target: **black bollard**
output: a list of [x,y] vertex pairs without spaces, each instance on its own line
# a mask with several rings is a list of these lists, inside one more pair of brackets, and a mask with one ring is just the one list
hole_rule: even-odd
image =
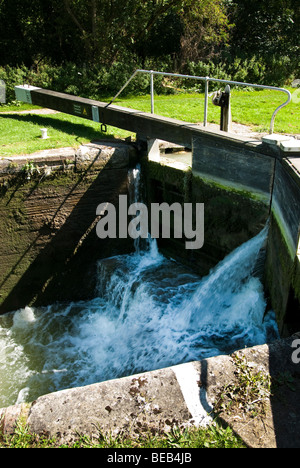
[[213,104],[221,107],[220,130],[222,131],[229,132],[231,128],[231,117],[230,94],[230,87],[231,86],[227,85],[224,92],[218,91],[214,93],[213,100]]

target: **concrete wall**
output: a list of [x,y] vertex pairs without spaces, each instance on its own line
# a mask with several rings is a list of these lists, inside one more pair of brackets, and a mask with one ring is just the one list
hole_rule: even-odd
[[[74,301],[93,297],[96,277],[95,276],[97,259],[128,251],[133,248],[131,240],[108,239],[100,240],[96,235],[96,207],[103,202],[112,202],[117,208],[119,194],[127,194],[127,178],[128,168],[135,160],[136,154],[132,147],[124,143],[120,145],[116,143],[94,144],[81,147],[77,152],[71,148],[62,151],[54,150],[27,156],[16,157],[12,160],[2,160],[0,164],[0,234],[1,238],[0,249],[0,313],[18,309],[27,305],[45,305],[58,301]],[[22,169],[27,161],[32,161],[39,171],[35,171],[30,181]]]

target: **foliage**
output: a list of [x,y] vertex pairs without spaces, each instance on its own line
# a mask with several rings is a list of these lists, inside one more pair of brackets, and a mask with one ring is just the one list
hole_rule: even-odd
[[22,167],[22,174],[25,180],[30,180],[41,173],[38,167],[33,163],[35,162],[29,161]]
[[229,10],[233,21],[236,25],[232,33],[232,43],[236,52],[239,49],[245,52],[252,52],[254,50],[258,55],[269,56],[284,56],[288,54],[291,59],[298,61],[300,47],[298,37],[300,14],[300,4],[291,0],[254,0],[250,2],[247,0],[229,1]]
[[[142,0],[62,0],[1,0],[0,5],[0,79],[5,81],[7,88],[7,103],[14,101],[14,85],[26,83],[86,97],[115,94],[137,68],[155,69],[274,85],[283,85],[287,80],[291,81],[299,72],[299,47],[298,36],[300,17],[300,4],[291,0],[255,0],[251,2],[244,0],[153,0],[149,3]],[[140,75],[130,85],[126,91],[130,94],[148,92],[149,78]],[[156,92],[167,92],[160,79],[156,78]],[[201,89],[192,83],[184,83],[183,87]]]
[[[46,0],[1,0],[0,5],[0,66],[5,67],[0,70],[0,78],[8,82],[8,102],[12,100],[13,83],[27,81],[46,87],[77,93],[96,94],[99,90],[111,93],[137,68],[158,68],[181,72],[195,68],[195,73],[226,77],[278,85],[299,72],[299,47],[298,36],[300,17],[300,4],[291,0],[238,0],[153,0],[149,3],[142,0],[67,0],[50,2]],[[144,78],[144,88],[140,82],[139,89],[143,90],[147,84]]]
[[182,18],[184,26],[181,41],[180,59],[182,68],[187,61],[193,60],[194,61],[211,59],[212,57],[217,56],[222,45],[228,44],[230,31],[232,27],[229,21],[224,0],[217,0],[213,2],[206,0],[196,2],[191,0],[184,2]]
[[245,357],[240,357],[237,352],[234,356],[235,371],[236,381],[226,385],[221,390],[217,401],[214,407],[215,411],[220,413],[226,411],[229,415],[230,412],[237,413],[235,412],[246,414],[253,418],[259,415],[265,414],[266,410],[266,404],[271,395],[271,378],[269,374],[260,370],[255,370],[247,361]]
[[199,34],[199,26],[201,30],[201,45],[214,42],[220,42],[227,39],[225,32],[227,21],[222,0],[155,0],[148,2],[141,0],[92,0],[88,2],[81,0],[68,0],[47,2],[47,0],[7,0],[0,3],[0,19],[2,27],[0,33],[0,64],[18,65],[25,63],[29,68],[37,60],[39,61],[45,57],[59,64],[66,61],[93,64],[100,63],[110,65],[121,60],[124,64],[127,54],[137,54],[143,61],[149,56],[165,56],[169,54],[179,54],[181,47],[181,38],[186,37],[185,30],[192,20],[195,26],[188,33],[194,40]]

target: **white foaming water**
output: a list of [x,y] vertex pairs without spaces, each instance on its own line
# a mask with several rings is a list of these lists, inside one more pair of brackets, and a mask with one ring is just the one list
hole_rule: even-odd
[[[0,317],[0,407],[24,401],[32,401],[40,395],[65,388],[84,385],[145,371],[226,353],[248,346],[262,344],[279,337],[273,312],[266,313],[266,304],[261,281],[254,273],[261,250],[266,240],[267,232],[266,227],[259,235],[244,244],[229,255],[206,278],[201,278],[176,262],[167,259],[158,252],[156,241],[149,239],[144,250],[137,244],[135,253],[108,258],[99,262],[99,283],[97,297],[90,301],[58,305],[35,309],[27,307],[19,311]],[[132,174],[135,181],[139,176],[139,172]]]

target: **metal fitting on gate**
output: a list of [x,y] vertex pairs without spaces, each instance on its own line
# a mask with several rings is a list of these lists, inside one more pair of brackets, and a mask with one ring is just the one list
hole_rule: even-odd
[[229,92],[225,89],[224,93],[220,90],[214,93],[213,96],[212,100],[213,104],[217,106],[224,107],[229,105],[230,93],[230,89],[229,87]]
[[222,94],[221,90],[217,91],[213,94],[212,100],[213,104],[217,106],[221,106],[220,102],[222,95]]

